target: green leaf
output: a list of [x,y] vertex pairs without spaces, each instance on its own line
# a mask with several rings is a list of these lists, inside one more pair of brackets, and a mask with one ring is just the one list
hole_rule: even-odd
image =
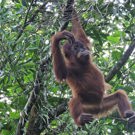
[[113,44],[119,43],[120,39],[120,37],[118,37],[108,36],[107,39]]
[[124,37],[125,35],[125,33],[121,31],[116,30],[113,34],[107,37],[108,40],[113,44],[119,43],[120,41],[120,37]]
[[13,119],[18,119],[20,116],[19,112],[11,112],[10,114],[10,118]]
[[1,133],[1,135],[10,135],[10,131],[9,130],[5,130],[3,129]]
[[113,51],[112,53],[112,57],[114,60],[118,60],[120,58],[121,54],[121,52],[117,51]]
[[31,31],[35,29],[35,26],[31,25],[28,25],[25,30]]
[[5,103],[1,102],[0,103],[0,109],[4,108],[5,107]]

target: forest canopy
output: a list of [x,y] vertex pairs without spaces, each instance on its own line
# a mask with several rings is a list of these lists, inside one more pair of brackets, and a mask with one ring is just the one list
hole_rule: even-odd
[[[50,47],[50,39],[53,34],[60,30],[65,26],[64,29],[70,30],[71,28],[70,18],[64,16],[64,9],[66,6],[68,0],[0,0],[0,78],[0,135],[22,135],[23,133],[29,135],[49,135],[53,134],[64,135],[76,134],[83,135],[129,135],[135,134],[134,127],[128,125],[127,121],[120,118],[116,112],[105,118],[95,120],[91,123],[87,124],[83,127],[79,128],[75,125],[73,120],[69,113],[68,106],[68,102],[71,97],[71,92],[68,86],[64,83],[60,84],[56,82],[53,71]],[[96,63],[103,73],[107,81],[113,88],[107,93],[112,93],[122,88],[128,94],[131,103],[135,111],[135,50],[134,52],[135,44],[135,0],[75,0],[74,6],[76,10],[82,25],[92,44],[92,54],[94,63]],[[70,23],[65,25],[68,21]]]

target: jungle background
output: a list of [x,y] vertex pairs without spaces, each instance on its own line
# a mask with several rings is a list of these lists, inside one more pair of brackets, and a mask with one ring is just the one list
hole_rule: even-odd
[[[71,92],[66,84],[60,84],[55,81],[54,75],[52,67],[50,48],[50,39],[53,34],[60,30],[65,23],[69,21],[69,25],[65,27],[70,30],[71,26],[69,18],[63,18],[63,13],[67,3],[67,0],[0,0],[0,135],[21,135],[25,134],[30,135],[96,135],[134,135],[133,127],[129,125],[127,121],[120,118],[117,112],[105,118],[101,118],[100,120],[95,120],[91,123],[79,128],[75,125],[73,120],[70,115],[67,104],[71,96]],[[135,0],[75,0],[75,9],[76,9],[82,25],[92,43],[93,57],[94,63],[96,63],[105,75],[106,81],[110,83],[113,87],[108,93],[112,93],[119,89],[122,89],[126,91],[135,110],[135,50],[134,52],[135,44]]]

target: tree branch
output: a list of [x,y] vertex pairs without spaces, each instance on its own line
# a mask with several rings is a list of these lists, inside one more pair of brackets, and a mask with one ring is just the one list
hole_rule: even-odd
[[72,17],[72,13],[73,9],[74,0],[67,0],[67,4],[64,11],[63,16],[63,20],[62,18],[63,22],[60,28],[60,31],[62,31],[66,29],[69,23],[69,21],[70,21]]
[[135,48],[135,40],[134,38],[131,44],[125,52],[121,58],[117,63],[110,71],[106,77],[105,79],[107,83],[108,82],[118,73],[118,72],[122,67],[123,66],[124,66],[127,61]]
[[50,56],[49,58],[43,59],[40,64],[39,67],[39,68],[36,74],[36,78],[34,83],[34,87],[26,104],[23,111],[22,110],[21,114],[18,124],[16,132],[16,135],[23,135],[24,131],[24,127],[26,123],[27,119],[28,121],[28,116],[33,106],[36,102],[38,97],[38,95],[40,91],[42,83],[42,79],[41,81],[43,74],[44,71],[48,72],[47,71],[48,60],[49,61],[51,61]]

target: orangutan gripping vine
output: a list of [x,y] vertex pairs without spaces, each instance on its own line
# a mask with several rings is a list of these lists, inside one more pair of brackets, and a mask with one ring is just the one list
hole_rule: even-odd
[[[67,31],[57,32],[53,37],[52,35],[51,44],[51,48],[53,60],[53,66],[56,78],[59,82],[61,82],[66,81],[70,88],[71,88],[72,94],[72,98],[69,103],[69,106],[70,112],[75,122],[78,126],[81,126],[87,123],[100,116],[106,116],[108,112],[109,110],[109,112],[115,107],[118,109],[119,113],[122,118],[129,118],[129,123],[134,124],[135,124],[135,112],[133,111],[128,99],[127,95],[123,90],[119,90],[114,93],[115,94],[105,95],[105,92],[107,83],[106,83],[103,75],[101,72],[93,62],[91,57],[91,44],[86,35],[80,23],[76,14],[77,13],[73,13],[72,18],[72,32]],[[62,48],[60,46],[60,41],[62,40],[64,39],[68,40]]]

